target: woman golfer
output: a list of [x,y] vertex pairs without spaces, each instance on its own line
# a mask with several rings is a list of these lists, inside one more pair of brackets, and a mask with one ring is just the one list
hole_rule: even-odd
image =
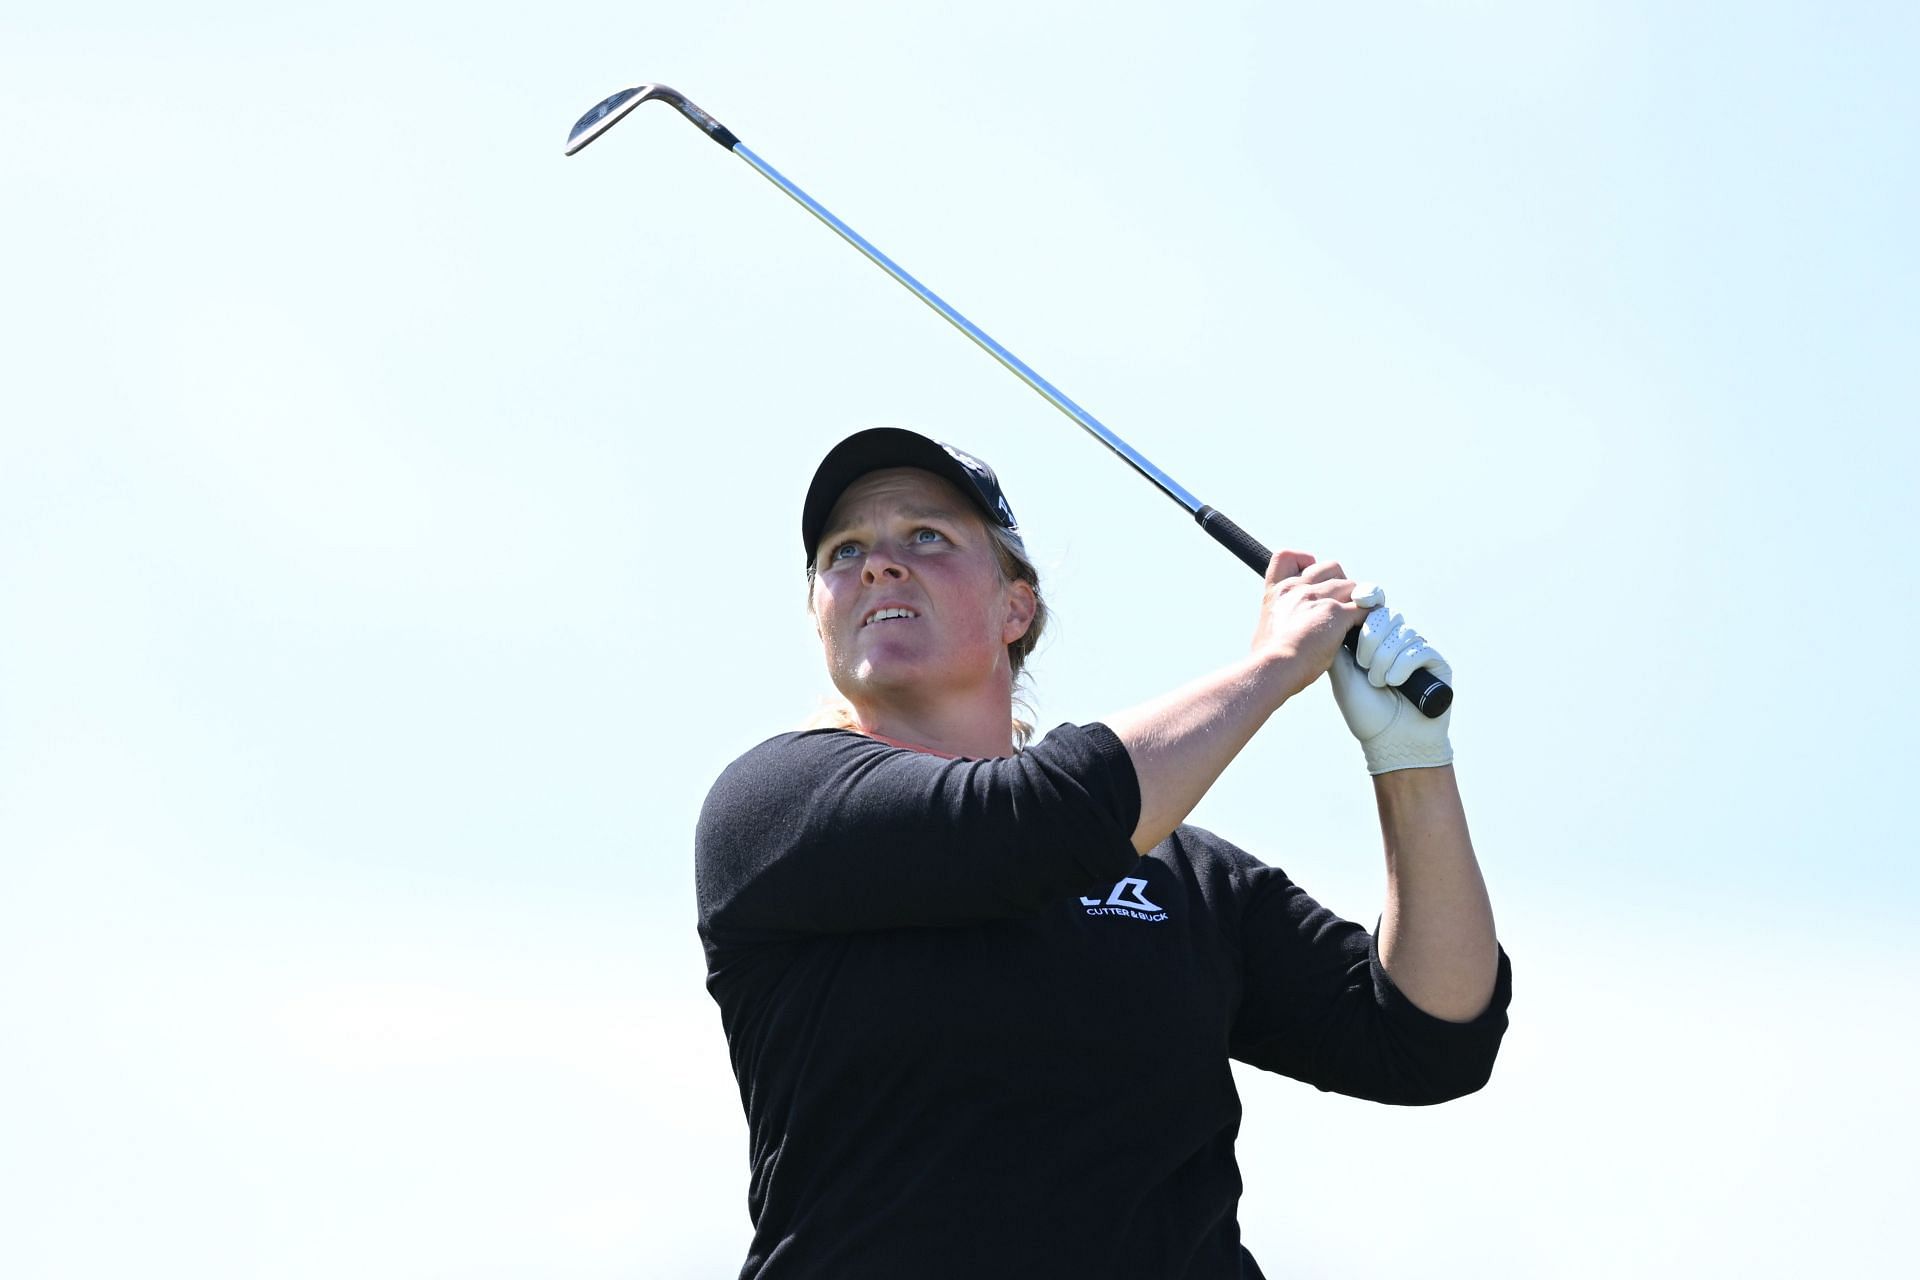
[[[750,1129],[752,1246],[742,1277],[821,1280],[1013,1277],[1238,1280],[1262,1274],[1239,1240],[1234,1142],[1241,1115],[1229,1059],[1357,1097],[1404,1105],[1443,1102],[1485,1084],[1505,1026],[1510,980],[1456,790],[1444,717],[1427,721],[1388,687],[1420,665],[1450,677],[1446,663],[1335,564],[1286,550],[1272,558],[1249,653],[1230,665],[1102,722],[1058,727],[1030,746],[1012,716],[1014,682],[1046,619],[1036,577],[994,473],[974,458],[907,431],[879,428],[843,440],[820,465],[803,504],[811,606],[831,678],[848,705],[845,727],[781,734],[734,761],[709,793],[696,833],[699,927]],[[1377,936],[1330,913],[1277,869],[1182,820],[1267,718],[1331,668],[1337,699],[1374,775],[1389,883]],[[1357,665],[1340,640],[1364,623]]]

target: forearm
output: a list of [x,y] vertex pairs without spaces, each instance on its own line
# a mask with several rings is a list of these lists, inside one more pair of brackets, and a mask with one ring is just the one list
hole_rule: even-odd
[[1283,550],[1274,554],[1266,574],[1260,613],[1249,654],[1241,660],[1152,701],[1104,720],[1129,752],[1139,783],[1142,816],[1132,838],[1135,851],[1144,854],[1173,832],[1266,719],[1289,698],[1325,672],[1346,633],[1365,616],[1366,608],[1352,603],[1353,585],[1336,562],[1321,563],[1305,552]]
[[1140,820],[1133,837],[1134,849],[1144,854],[1173,832],[1270,715],[1293,693],[1293,662],[1252,654],[1245,658],[1160,697],[1103,720],[1127,748],[1138,779],[1141,802]]
[[1499,959],[1491,905],[1472,846],[1453,768],[1449,765],[1435,768],[1409,768],[1374,777],[1387,860],[1387,897],[1379,934],[1380,959],[1397,987],[1417,1006],[1434,1016],[1457,1022],[1470,1021],[1486,1009],[1494,990]]

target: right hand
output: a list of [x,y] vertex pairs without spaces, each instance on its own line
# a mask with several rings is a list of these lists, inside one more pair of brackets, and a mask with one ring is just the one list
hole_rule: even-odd
[[1253,653],[1269,660],[1281,676],[1284,695],[1289,697],[1312,683],[1329,668],[1346,634],[1365,619],[1369,608],[1353,603],[1356,586],[1338,562],[1319,562],[1309,553],[1284,549],[1274,554],[1267,571],[1261,609],[1252,644]]

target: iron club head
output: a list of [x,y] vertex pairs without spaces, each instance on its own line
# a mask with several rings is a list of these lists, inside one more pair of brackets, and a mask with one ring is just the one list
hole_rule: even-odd
[[573,155],[595,140],[640,104],[651,99],[658,99],[670,104],[726,149],[732,150],[738,139],[719,122],[686,99],[684,95],[664,85],[644,84],[619,91],[597,104],[580,118],[569,133],[565,149],[565,155]]

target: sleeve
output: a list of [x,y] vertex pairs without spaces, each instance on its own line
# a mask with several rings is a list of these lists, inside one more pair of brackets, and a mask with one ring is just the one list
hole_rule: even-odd
[[1395,986],[1380,961],[1376,937],[1319,904],[1283,873],[1230,846],[1229,884],[1234,900],[1243,989],[1230,1040],[1230,1056],[1252,1066],[1293,1077],[1327,1091],[1397,1105],[1429,1105],[1477,1091],[1488,1081],[1507,1023],[1506,1011],[1511,998],[1511,964],[1503,948],[1490,1007],[1472,1022],[1452,1023],[1420,1010]]
[[1140,805],[1137,779],[1125,748],[1105,725],[1061,726],[1019,755],[992,760],[952,760],[890,746],[846,731],[824,730],[779,736],[747,753],[726,770],[707,796],[696,828],[696,884],[702,931],[783,935],[966,923],[1027,915],[1046,903],[1123,875],[1136,857],[1131,841]]

